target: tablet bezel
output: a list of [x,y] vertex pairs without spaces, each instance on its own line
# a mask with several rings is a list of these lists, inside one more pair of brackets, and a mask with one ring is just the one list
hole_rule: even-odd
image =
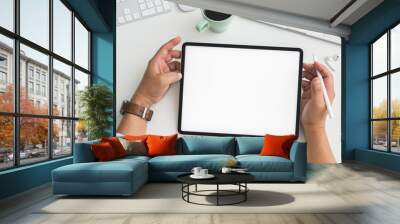
[[224,133],[206,132],[188,131],[182,130],[181,123],[182,125],[182,111],[183,99],[184,77],[185,77],[184,72],[186,48],[188,46],[202,46],[206,47],[229,48],[235,48],[250,49],[265,50],[288,51],[294,51],[299,52],[299,70],[298,79],[297,102],[297,109],[295,129],[295,135],[297,136],[299,135],[300,111],[301,89],[302,76],[303,56],[303,52],[301,48],[281,47],[264,46],[248,45],[221,44],[211,43],[190,42],[186,42],[182,44],[182,49],[181,68],[182,78],[180,81],[179,102],[178,125],[178,131],[180,134],[191,135],[219,136],[260,136],[258,135],[250,135],[238,134]]

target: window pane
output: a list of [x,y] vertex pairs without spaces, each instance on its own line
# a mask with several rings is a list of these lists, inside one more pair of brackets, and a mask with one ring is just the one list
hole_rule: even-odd
[[44,115],[48,114],[48,106],[49,102],[48,97],[48,64],[49,58],[48,56],[21,44],[20,75],[20,107],[21,113],[30,114],[37,114]]
[[49,0],[34,0],[36,1],[28,0],[20,0],[20,32],[22,36],[30,40],[43,47],[48,48],[49,42]]
[[53,62],[53,115],[61,116],[66,117],[72,117],[72,85],[71,66],[65,64],[59,61],[54,59]]
[[372,130],[373,134],[372,138],[373,142],[373,149],[385,151],[387,151],[387,121],[373,121],[372,124]]
[[79,120],[75,122],[75,143],[79,142],[83,142],[88,141],[88,132],[87,123],[83,120]]
[[385,76],[386,77],[381,77],[372,81],[373,87],[373,100],[372,98],[373,104],[373,113],[372,118],[386,118],[387,116],[387,77]]
[[89,69],[89,33],[86,29],[80,22],[76,17],[75,19],[75,63],[86,69]]
[[9,116],[0,116],[0,166],[0,170],[5,168],[12,167],[14,163],[13,144],[13,118]]
[[75,69],[75,117],[79,117],[81,113],[80,101],[80,97],[81,93],[89,84],[89,75],[80,71],[80,70]]
[[376,41],[372,46],[373,50],[372,55],[373,63],[372,68],[373,66],[373,74],[374,76],[378,74],[380,74],[387,71],[387,34],[385,34]]
[[391,115],[393,117],[400,117],[400,72],[396,73],[391,75]]
[[53,156],[56,157],[64,156],[73,154],[72,153],[72,121],[70,120],[53,120]]
[[391,142],[392,140],[391,151],[393,152],[400,153],[400,120],[395,120],[391,121]]
[[14,13],[13,0],[1,0],[0,3],[0,7],[1,11],[0,16],[0,26],[9,30],[11,31],[15,30],[13,28],[13,21]]
[[59,0],[53,0],[53,18],[54,16],[53,25],[53,51],[58,54],[70,60],[71,60],[71,56],[72,46],[71,42],[72,34],[72,23],[71,25],[72,12]]
[[20,163],[25,164],[37,162],[43,160],[49,159],[48,146],[48,119],[39,118],[21,117],[20,120]]
[[0,35],[0,111],[5,112],[13,112],[14,102],[14,89],[13,58],[13,40],[2,35]]
[[396,27],[391,30],[391,69],[399,68],[400,66],[400,25],[397,25]]

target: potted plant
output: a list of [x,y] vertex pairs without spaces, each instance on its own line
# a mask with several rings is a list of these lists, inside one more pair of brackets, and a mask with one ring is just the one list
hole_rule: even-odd
[[[112,93],[109,88],[104,85],[100,84],[96,84],[87,87],[79,93],[79,105],[81,109],[81,118],[82,120],[78,122],[78,127],[80,131],[77,135],[83,134],[87,134],[87,135],[89,140],[97,139],[106,136],[110,136],[110,129],[112,125],[112,117],[113,113],[112,109],[113,105],[113,97]],[[88,129],[87,130],[81,130],[84,126]]]

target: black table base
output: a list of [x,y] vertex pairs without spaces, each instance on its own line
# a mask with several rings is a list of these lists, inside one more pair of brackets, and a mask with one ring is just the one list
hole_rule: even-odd
[[[182,195],[182,199],[187,202],[190,203],[199,205],[220,206],[229,205],[233,205],[241,203],[247,201],[247,193],[249,190],[247,186],[247,183],[244,183],[230,184],[233,185],[239,186],[237,190],[226,190],[220,189],[220,185],[227,185],[225,184],[215,184],[216,186],[216,190],[198,190],[197,185],[199,184],[194,184],[182,183],[182,189],[181,187]],[[194,202],[190,200],[191,196],[216,197],[216,204],[206,204]],[[240,196],[240,200],[235,201],[230,203],[221,203],[221,197],[233,197],[235,196]],[[204,194],[201,192],[214,192],[217,194]],[[190,186],[195,186],[195,191],[190,191]]]

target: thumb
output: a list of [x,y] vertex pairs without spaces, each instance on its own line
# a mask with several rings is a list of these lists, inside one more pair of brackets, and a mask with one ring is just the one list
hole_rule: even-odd
[[180,79],[181,81],[182,75],[183,74],[176,72],[171,72],[163,74],[164,79],[166,80],[168,84],[172,84],[179,81]]
[[317,77],[313,79],[311,83],[311,97],[314,102],[318,105],[324,105],[324,101],[322,88],[320,80],[318,77]]

